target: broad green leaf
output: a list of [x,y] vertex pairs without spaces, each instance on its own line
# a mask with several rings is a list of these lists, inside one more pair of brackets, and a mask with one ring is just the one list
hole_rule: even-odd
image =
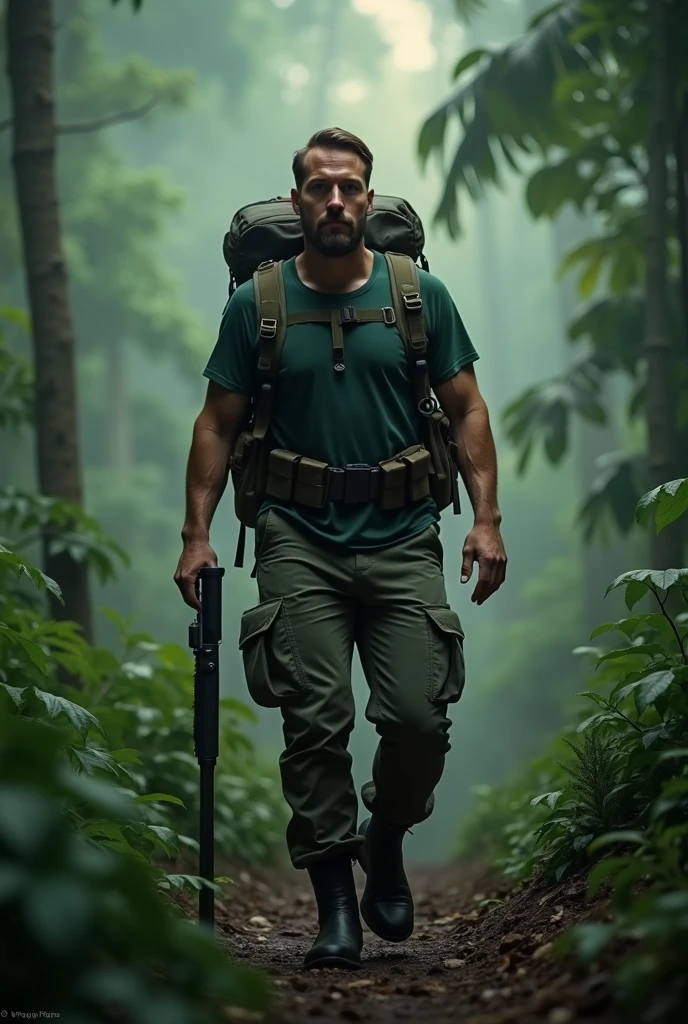
[[644,834],[638,831],[630,830],[620,830],[607,833],[596,838],[590,845],[590,852],[594,852],[603,847],[614,844],[620,844],[643,845],[647,842]]
[[154,793],[150,794],[147,794],[136,797],[133,802],[137,804],[153,802],[169,802],[183,807],[185,806],[182,800],[173,795],[162,793]]
[[655,510],[655,527],[657,533],[688,511],[688,478],[679,478],[662,485],[642,496],[637,505],[635,514],[637,523],[646,524],[652,511]]
[[530,800],[531,806],[536,806],[545,800],[550,808],[554,808],[555,805],[559,797],[563,791],[555,791],[542,794]]
[[100,723],[90,711],[58,695],[46,692],[34,687],[35,694],[45,705],[51,718],[54,718],[61,714],[65,715],[72,724],[80,733],[85,740],[91,726],[95,727],[100,733],[104,735],[103,729]]
[[151,832],[166,846],[178,847],[178,834],[171,829],[163,826],[152,825],[146,824],[147,830]]
[[635,697],[636,705],[639,714],[642,714],[646,708],[655,702],[668,688],[674,681],[674,676],[672,671],[659,671],[651,674],[642,679],[639,686],[635,689]]
[[43,674],[47,674],[47,660],[44,652],[40,646],[34,641],[26,637],[2,623],[0,623],[0,632],[11,642],[24,648],[30,659],[39,669]]
[[105,770],[117,775],[116,770],[112,756],[108,751],[92,747],[86,747],[82,748],[70,747],[70,749],[81,765],[86,772],[91,775],[97,770]]
[[111,751],[111,755],[114,761],[120,764],[127,763],[132,763],[141,764],[140,753],[138,750],[129,748],[122,748],[117,750]]
[[632,580],[626,586],[624,598],[627,607],[630,611],[641,600],[645,598],[649,590],[644,583],[640,581]]
[[659,754],[659,760],[666,760],[688,758],[688,748],[676,748],[663,751]]
[[0,683],[0,684],[7,692],[12,699],[18,710],[22,708],[24,703],[24,699],[23,695],[27,687],[15,687],[5,683]]
[[688,579],[688,569],[683,568],[679,569],[655,570],[648,569],[636,570],[625,573],[616,578],[606,589],[605,596],[618,587],[635,583],[641,584],[648,588],[652,586],[662,590],[668,590],[679,582]]
[[653,658],[659,654],[663,654],[664,650],[662,646],[658,644],[637,644],[635,645],[610,651],[603,655],[598,661],[598,666],[606,661],[619,659],[629,656],[640,656]]
[[483,47],[480,47],[466,53],[457,63],[453,71],[452,78],[455,82],[465,71],[472,67],[481,60],[485,56],[491,52]]

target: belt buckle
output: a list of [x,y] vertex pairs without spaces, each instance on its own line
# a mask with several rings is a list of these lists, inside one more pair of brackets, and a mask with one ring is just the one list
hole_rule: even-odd
[[370,501],[370,474],[372,467],[367,464],[348,464],[344,467],[345,473],[343,502],[347,504],[360,503]]

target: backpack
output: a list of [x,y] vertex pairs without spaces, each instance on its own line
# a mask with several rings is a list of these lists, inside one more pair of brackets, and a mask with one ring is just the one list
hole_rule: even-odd
[[[458,491],[458,462],[449,422],[430,390],[426,353],[428,341],[424,326],[417,258],[425,270],[430,269],[423,253],[424,233],[420,219],[408,202],[395,197],[375,196],[375,206],[367,218],[365,245],[385,254],[394,307],[381,310],[357,310],[352,306],[333,311],[304,311],[288,315],[282,273],[282,263],[304,250],[300,219],[291,206],[291,201],[281,197],[241,208],[235,215],[224,240],[223,254],[230,271],[230,298],[237,286],[253,278],[259,332],[258,389],[250,402],[247,418],[230,459],[235,511],[241,525],[234,566],[243,566],[246,528],[254,528],[265,494],[270,462],[269,426],[273,405],[280,354],[289,322],[330,322],[336,361],[337,334],[347,322],[380,321],[396,325],[405,343],[418,404],[426,428],[420,441],[429,454],[427,471],[429,490],[440,511],[452,504],[455,515],[461,512]],[[409,466],[419,452],[410,450]],[[300,459],[307,474],[309,459]],[[345,368],[335,361],[335,370]]]

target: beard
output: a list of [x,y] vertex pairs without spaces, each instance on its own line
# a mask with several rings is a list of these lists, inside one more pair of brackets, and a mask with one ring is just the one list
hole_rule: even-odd
[[[323,220],[318,224],[314,224],[301,214],[301,224],[304,237],[324,256],[337,258],[346,256],[357,249],[364,236],[367,220],[367,213],[357,222],[347,216]],[[326,225],[336,220],[340,220],[346,223],[346,227],[331,228]]]

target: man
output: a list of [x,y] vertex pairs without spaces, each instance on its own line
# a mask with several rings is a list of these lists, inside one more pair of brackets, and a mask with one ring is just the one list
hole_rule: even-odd
[[[402,840],[407,829],[428,817],[449,746],[447,705],[458,700],[464,685],[463,632],[457,614],[447,605],[437,504],[429,494],[398,509],[383,509],[376,500],[355,504],[332,500],[319,509],[270,497],[263,502],[256,526],[255,550],[260,603],[243,614],[240,639],[249,691],[258,704],[282,708],[285,745],[280,764],[284,795],[293,812],[286,835],[293,866],[308,869],[316,897],[320,931],[305,960],[306,967],[359,966],[363,940],[351,861],[359,859],[367,875],[360,911],[371,930],[389,941],[404,941],[413,930],[413,903],[403,865]],[[329,324],[309,323],[290,325],[281,355],[270,429],[273,445],[341,468],[356,463],[373,467],[421,439],[422,429],[402,337],[385,323],[368,322],[346,331],[346,373],[334,372]],[[305,250],[283,266],[288,311],[392,306],[385,257],[364,246],[366,219],[373,206],[372,155],[363,141],[338,128],[319,132],[294,156],[292,203],[301,220]],[[428,344],[430,383],[449,420],[475,518],[464,544],[460,580],[469,581],[476,561],[480,567],[472,600],[480,605],[504,582],[506,566],[496,491],[496,455],[486,406],[478,388],[472,363],[478,358],[446,287],[430,274],[419,270]],[[208,529],[226,483],[228,462],[256,385],[257,319],[252,283],[240,285],[225,310],[218,340],[204,373],[210,379],[205,406],[196,420],[187,473],[187,512],[182,534],[184,546],[175,577],[186,602],[197,608],[194,585],[200,567],[217,564]],[[354,644],[358,649],[370,692],[365,714],[380,735],[370,780],[361,793],[370,817],[357,829],[357,803],[346,745],[355,721],[350,672]]]

